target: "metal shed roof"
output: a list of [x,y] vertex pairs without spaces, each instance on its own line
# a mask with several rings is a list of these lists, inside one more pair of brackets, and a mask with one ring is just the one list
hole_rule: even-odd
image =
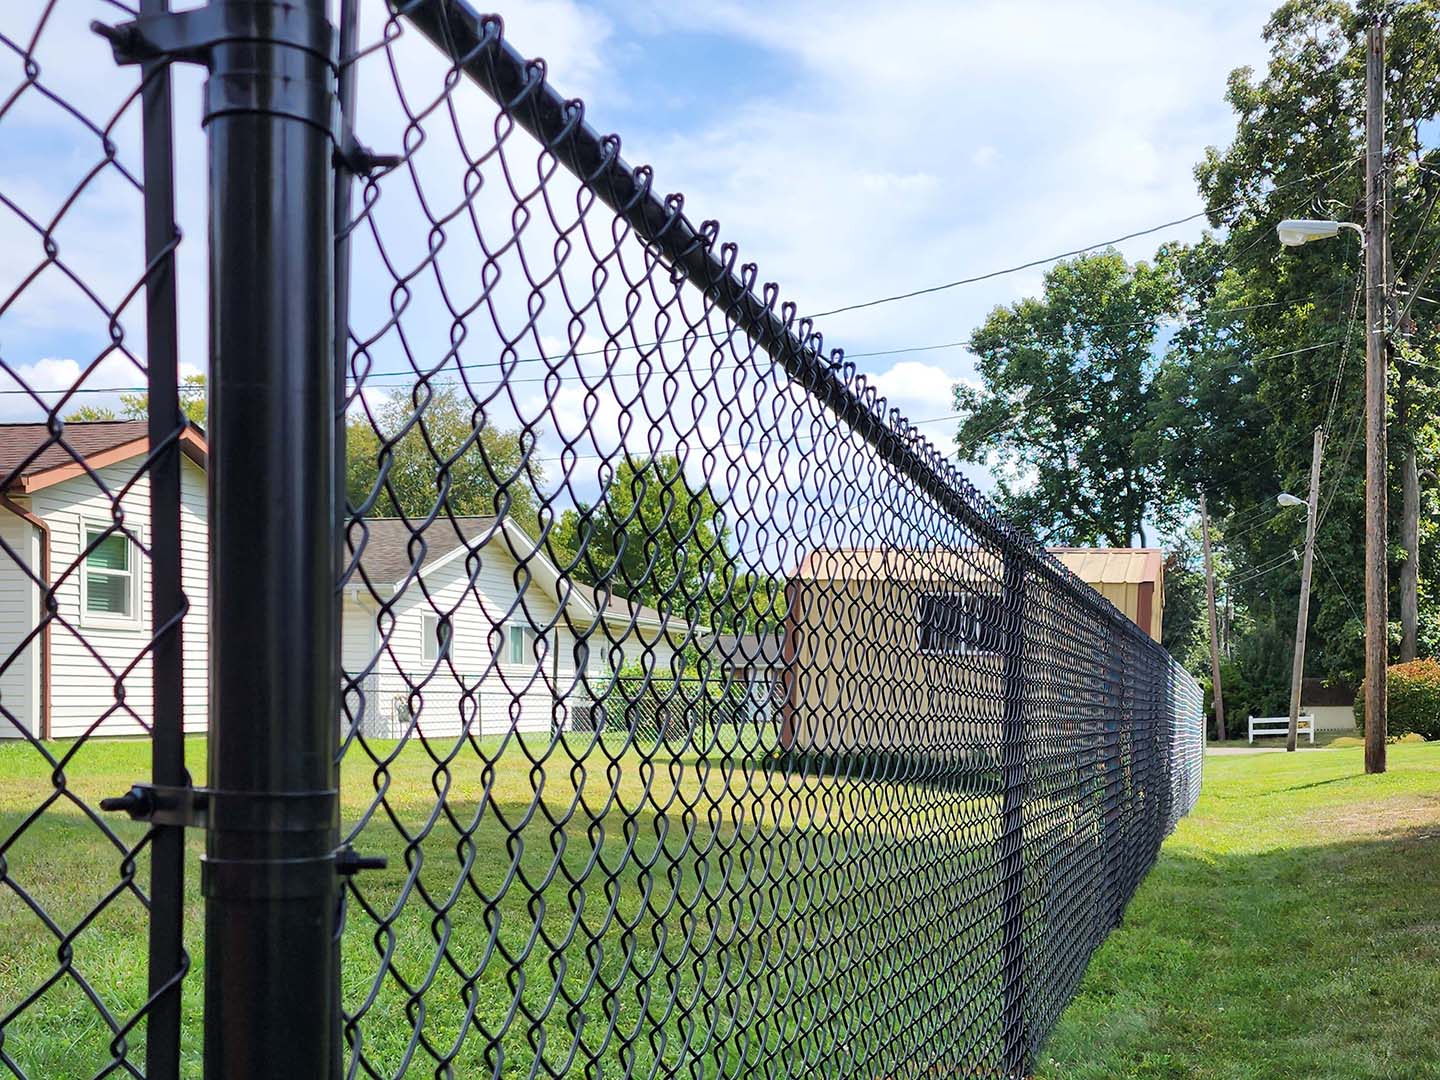
[[1149,548],[1050,548],[1051,553],[1080,578],[1090,584],[1135,584],[1158,581],[1162,577],[1164,557],[1161,549]]

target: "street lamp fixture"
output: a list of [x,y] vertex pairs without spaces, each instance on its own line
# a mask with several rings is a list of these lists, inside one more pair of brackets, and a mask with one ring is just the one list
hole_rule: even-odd
[[1353,223],[1330,220],[1300,219],[1286,219],[1277,224],[1277,234],[1281,244],[1287,247],[1297,247],[1313,240],[1333,238],[1338,235],[1341,229],[1353,229],[1361,238],[1362,246],[1364,242],[1364,230],[1359,226]]
[[1277,496],[1277,502],[1283,507],[1307,507],[1307,501],[1298,497],[1288,493],[1282,493]]

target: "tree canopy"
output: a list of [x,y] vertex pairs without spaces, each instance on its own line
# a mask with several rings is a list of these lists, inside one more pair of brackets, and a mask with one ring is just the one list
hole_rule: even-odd
[[[83,405],[76,408],[64,418],[68,421],[111,421],[121,419],[145,419],[149,414],[149,399],[146,393],[123,393],[119,395],[120,407],[118,411],[107,406]],[[206,423],[207,410],[206,377],[200,373],[182,376],[179,392],[181,408],[191,422],[203,428]]]
[[469,516],[509,515],[530,532],[536,532],[540,505],[539,492],[546,478],[543,466],[536,456],[533,432],[498,430],[485,422],[483,410],[451,387],[431,388],[417,386],[411,393],[392,393],[349,418],[346,434],[347,497],[351,506],[371,516],[402,516],[420,520],[441,512]]
[[[1421,484],[1417,540],[1402,529],[1403,475],[1431,477],[1440,469],[1440,320],[1419,279],[1440,247],[1440,154],[1421,139],[1440,114],[1440,0],[1350,5],[1339,0],[1289,0],[1277,8],[1264,28],[1271,55],[1265,70],[1235,69],[1223,90],[1237,121],[1229,146],[1208,149],[1195,171],[1215,234],[1190,245],[1167,245],[1151,261],[1128,265],[1114,252],[1079,257],[1050,270],[1041,296],[996,310],[971,340],[983,386],[956,393],[964,418],[956,439],[969,460],[994,460],[1003,470],[998,496],[1008,509],[1056,538],[1078,542],[1133,543],[1151,522],[1176,543],[1193,524],[1196,499],[1206,494],[1240,632],[1271,644],[1240,650],[1253,659],[1293,632],[1304,518],[1275,504],[1281,490],[1304,495],[1315,428],[1327,432],[1307,663],[1309,674],[1354,680],[1363,654],[1363,389],[1364,343],[1362,252],[1352,235],[1282,251],[1273,230],[1287,216],[1363,221],[1365,38],[1373,13],[1387,12],[1387,165],[1395,307],[1411,306],[1392,355],[1390,466],[1392,593],[1411,546],[1418,547],[1421,653],[1440,648],[1440,605],[1435,484]],[[1193,660],[1203,635],[1187,634]]]
[[956,406],[965,416],[955,440],[968,461],[994,460],[1000,467],[998,495],[1007,509],[1055,542],[1125,546],[1145,538],[1148,520],[1165,511],[1159,489],[1158,457],[1150,435],[1157,333],[1176,302],[1174,276],[1167,264],[1131,266],[1115,251],[1059,262],[1045,275],[1043,296],[996,309],[970,339],[983,386],[956,386]]

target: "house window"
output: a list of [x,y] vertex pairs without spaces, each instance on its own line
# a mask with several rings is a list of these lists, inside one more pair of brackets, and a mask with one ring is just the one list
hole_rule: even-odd
[[450,622],[436,614],[427,613],[421,615],[422,639],[422,659],[431,662],[450,657],[451,650],[452,628]]
[[83,542],[87,551],[81,576],[82,610],[86,619],[95,622],[137,623],[139,616],[139,585],[137,560],[130,539],[111,525],[86,523],[83,527]]
[[970,592],[951,591],[922,593],[918,598],[918,642],[921,653],[933,655],[967,655],[997,651],[1002,640],[1003,612],[995,598]]
[[509,661],[513,664],[523,664],[530,663],[534,658],[534,643],[536,639],[535,631],[530,626],[515,624],[511,624],[508,628],[509,642]]

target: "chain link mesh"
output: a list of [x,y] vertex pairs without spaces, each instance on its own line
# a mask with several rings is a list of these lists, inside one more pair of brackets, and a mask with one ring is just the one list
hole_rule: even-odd
[[[349,123],[381,157],[359,155],[339,258],[348,290],[341,759],[346,842],[390,865],[348,878],[340,933],[348,1076],[1021,1076],[1201,781],[1201,697],[1194,681],[1142,632],[997,513],[729,243],[636,168],[504,40],[501,21],[450,1],[342,4],[358,20],[340,80]],[[147,1075],[147,1038],[175,1066],[180,1022],[154,1023],[190,965],[147,971],[147,930],[179,934],[180,840],[100,812],[98,802],[166,757],[169,783],[184,784],[180,712],[205,715],[203,586],[171,617],[157,617],[153,596],[205,577],[204,442],[197,428],[156,422],[156,370],[175,376],[174,340],[146,341],[158,313],[173,322],[173,237],[144,253],[141,91],[162,67],[119,68],[85,23],[133,16],[125,5],[64,0],[0,13],[6,166],[0,186],[0,617],[0,1051],[16,1077]],[[169,845],[166,918],[147,880],[159,837]],[[98,419],[120,390],[153,396],[130,421]],[[167,102],[144,116],[146,139],[170,125]]]
[[[0,1070],[23,1079],[147,1075],[146,1048],[174,1059],[179,1025],[150,1030],[158,1001],[173,1009],[189,958],[147,977],[154,896],[179,892],[178,868],[152,892],[157,844],[181,853],[180,840],[100,810],[100,801],[151,775],[152,738],[179,746],[179,617],[157,616],[151,586],[179,579],[177,457],[182,440],[201,447],[204,439],[178,416],[165,439],[156,442],[145,400],[150,372],[147,320],[162,317],[166,302],[146,287],[172,259],[178,237],[146,262],[141,77],[137,69],[116,69],[106,43],[88,31],[91,18],[126,19],[132,9],[113,3],[54,2],[6,5],[0,17],[0,142],[5,148],[0,174],[0,566],[0,934]],[[204,577],[204,507],[188,517],[186,570]],[[116,419],[117,388],[136,394],[136,415]],[[204,633],[186,644],[188,658],[204,671]],[[198,466],[185,475],[191,493],[204,490]],[[186,689],[203,713],[204,679]]]
[[1005,520],[721,236],[619,158],[619,138],[594,134],[583,113],[505,43],[500,22],[453,1],[361,5],[358,45],[342,65],[363,142],[400,160],[358,181],[342,247],[349,275],[343,781],[348,840],[391,866],[350,880],[343,936],[344,1022],[353,1076],[1021,1076],[1199,784],[1202,737],[1198,688],[1157,644]]

